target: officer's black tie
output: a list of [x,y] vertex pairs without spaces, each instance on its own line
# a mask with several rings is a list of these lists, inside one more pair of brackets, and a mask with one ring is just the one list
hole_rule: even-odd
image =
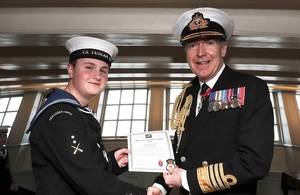
[[204,83],[203,85],[202,83],[200,94],[200,98],[198,107],[197,112],[197,113],[201,110],[203,105],[205,102],[206,97],[209,95],[211,89],[210,89],[208,85]]
[[205,83],[204,83],[201,88],[201,94],[200,92],[201,96],[203,96],[208,89],[209,88],[207,84]]

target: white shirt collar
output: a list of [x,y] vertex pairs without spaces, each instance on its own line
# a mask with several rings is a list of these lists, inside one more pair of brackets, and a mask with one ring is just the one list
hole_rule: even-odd
[[[207,82],[205,83],[212,89],[220,76],[223,71],[225,67],[225,66],[224,62],[222,66],[216,75],[210,80]],[[203,81],[202,83],[199,79],[199,83],[201,87],[203,83]]]

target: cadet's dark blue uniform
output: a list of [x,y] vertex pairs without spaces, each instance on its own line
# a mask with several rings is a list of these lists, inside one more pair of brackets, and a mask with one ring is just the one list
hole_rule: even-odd
[[101,140],[101,128],[99,123],[89,109],[81,106],[71,94],[62,90],[56,89],[50,95],[47,101],[38,114],[30,128],[30,141],[32,152],[32,164],[37,184],[36,194],[41,195],[49,194],[58,195],[64,194],[69,195],[77,194],[96,195],[104,194],[107,195],[140,194],[146,194],[145,189],[140,189],[128,183],[123,182],[117,178],[117,175],[126,171],[119,167],[114,157],[113,151],[107,154]]

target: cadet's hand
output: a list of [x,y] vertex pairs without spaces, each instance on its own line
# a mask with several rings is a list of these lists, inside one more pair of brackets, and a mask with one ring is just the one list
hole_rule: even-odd
[[162,194],[161,190],[157,187],[151,186],[153,187],[148,187],[147,190],[147,195],[162,195]]
[[130,152],[131,151],[125,148],[123,148],[118,150],[114,153],[114,155],[116,160],[120,168],[122,168],[128,165],[128,155]]
[[183,169],[176,167],[177,168],[169,167],[169,172],[165,173],[163,173],[163,176],[166,184],[171,188],[177,187],[181,187],[182,185],[181,175],[183,170]]

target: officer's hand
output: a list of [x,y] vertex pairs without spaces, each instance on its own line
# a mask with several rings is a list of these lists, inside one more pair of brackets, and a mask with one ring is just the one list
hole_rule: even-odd
[[162,194],[161,190],[157,187],[151,186],[153,187],[148,187],[147,190],[147,195],[162,195]]
[[183,169],[177,167],[175,168],[171,167],[167,170],[170,172],[164,173],[163,172],[163,176],[166,184],[171,188],[177,187],[181,187],[182,185],[182,181],[181,177]]

